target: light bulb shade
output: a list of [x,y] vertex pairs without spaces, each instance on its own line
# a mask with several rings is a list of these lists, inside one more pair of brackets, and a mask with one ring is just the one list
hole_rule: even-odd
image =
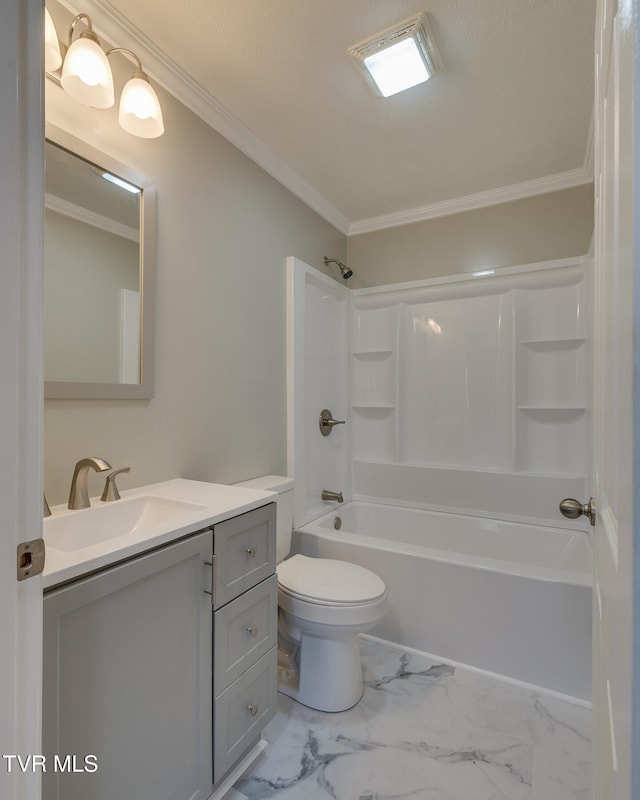
[[123,129],[133,135],[143,138],[155,138],[163,135],[164,127],[162,113],[159,101],[155,91],[147,80],[133,76],[124,87],[121,95],[119,109],[119,123]]
[[56,30],[52,19],[47,9],[45,7],[45,71],[52,72],[58,69],[62,63],[62,58]]
[[114,103],[114,90],[112,72],[105,53],[97,42],[83,35],[72,43],[67,52],[63,64],[61,82],[62,88],[77,100],[85,105],[101,109],[111,107]]

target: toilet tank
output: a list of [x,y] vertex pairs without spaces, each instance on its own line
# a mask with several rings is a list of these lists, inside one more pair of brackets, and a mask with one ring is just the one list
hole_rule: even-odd
[[276,562],[281,561],[290,553],[293,523],[293,492],[294,482],[292,478],[274,475],[266,475],[236,484],[243,487],[275,492],[278,496],[275,498],[277,505],[276,513],[277,527]]

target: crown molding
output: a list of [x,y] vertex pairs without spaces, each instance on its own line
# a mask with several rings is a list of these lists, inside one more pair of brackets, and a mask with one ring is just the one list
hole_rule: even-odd
[[349,228],[349,220],[294,170],[290,167],[248,129],[221,103],[190,76],[106,0],[58,0],[71,13],[86,13],[91,16],[94,29],[99,36],[119,46],[133,50],[141,58],[145,73],[210,126],[219,133],[293,194],[345,235]]
[[352,222],[349,227],[348,236],[371,232],[378,230],[405,225],[513,201],[583,185],[592,181],[592,176],[584,166],[576,169],[536,179],[491,190],[435,203],[420,207]]
[[117,236],[139,243],[140,235],[138,230],[77,205],[51,194],[45,193],[45,207],[49,210]]
[[402,211],[350,222],[340,211],[239,121],[229,110],[190,76],[106,0],[57,0],[73,14],[83,12],[91,15],[96,33],[107,40],[132,50],[141,58],[145,70],[156,82],[313,210],[342,233],[349,236],[405,225],[575,187],[591,182],[593,178],[593,114],[588,136],[584,165],[579,168],[520,183]]

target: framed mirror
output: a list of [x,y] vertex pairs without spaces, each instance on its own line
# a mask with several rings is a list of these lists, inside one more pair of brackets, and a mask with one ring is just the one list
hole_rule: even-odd
[[43,338],[44,348],[45,398],[146,399],[153,397],[154,277],[155,265],[155,188],[129,168],[57,128],[47,125],[46,136]]

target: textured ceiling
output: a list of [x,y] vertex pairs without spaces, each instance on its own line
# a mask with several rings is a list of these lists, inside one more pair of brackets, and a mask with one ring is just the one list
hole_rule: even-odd
[[[593,100],[593,49],[595,0],[182,0],[109,0],[114,6],[269,148],[351,222],[390,214],[583,168],[588,144]],[[445,68],[427,83],[385,100],[376,96],[352,62],[348,47],[421,11],[428,12]]]

